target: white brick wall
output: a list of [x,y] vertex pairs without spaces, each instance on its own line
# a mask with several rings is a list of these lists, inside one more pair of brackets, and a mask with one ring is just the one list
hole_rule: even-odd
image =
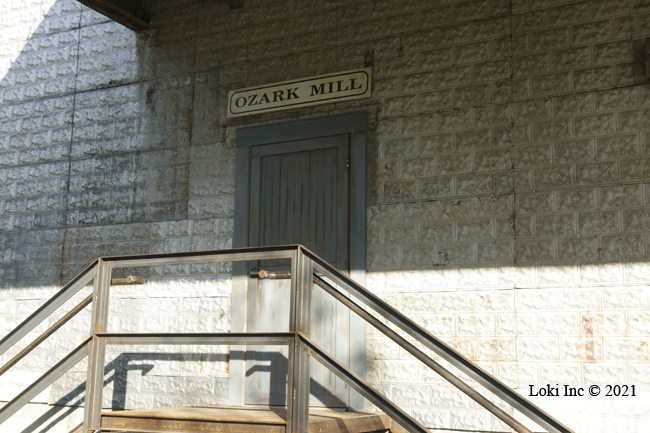
[[[70,0],[29,1],[0,1],[0,329],[4,334],[97,255],[225,248],[231,243],[234,196],[234,134],[239,126],[362,109],[371,112],[367,204],[368,287],[502,380],[525,393],[529,384],[568,383],[573,386],[613,382],[638,386],[644,396],[628,400],[539,401],[562,421],[581,432],[641,431],[647,422],[650,325],[648,246],[650,239],[650,121],[650,94],[638,50],[650,33],[650,4],[644,0],[509,0],[459,1],[245,0],[245,8],[230,11],[224,1],[151,1],[151,29],[135,34]],[[119,329],[225,330],[229,321],[229,268],[196,266],[147,270],[148,286],[116,292],[112,324]],[[431,428],[498,430],[502,426],[375,332],[368,330],[368,379]],[[175,348],[158,355],[136,355],[128,360],[128,381],[117,388],[114,400],[131,408],[217,402],[228,394],[223,350],[213,354],[208,366]],[[364,66],[373,63],[374,84],[372,100],[228,121],[225,116],[225,97],[230,89]],[[40,351],[48,363],[80,336],[84,325],[73,325]],[[11,389],[29,380],[43,364],[27,361],[11,377]],[[79,383],[80,374],[65,376],[52,390],[52,398],[61,398]],[[143,377],[139,364],[154,366]],[[209,311],[198,302],[209,295]]]

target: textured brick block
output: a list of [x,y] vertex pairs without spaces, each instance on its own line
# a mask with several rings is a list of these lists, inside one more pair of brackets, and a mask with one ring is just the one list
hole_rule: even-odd
[[420,159],[404,160],[401,161],[400,173],[402,178],[410,178],[427,177],[431,176],[435,174],[435,162],[434,158],[418,158]]
[[[602,305],[602,298],[600,290],[596,289],[585,289],[570,288],[566,289],[562,289],[559,298],[559,308],[562,310],[567,310],[584,308],[595,309],[600,309]],[[592,267],[592,264],[587,265]]]
[[644,236],[640,234],[621,234],[617,235],[603,236],[601,240],[602,250],[603,257],[611,258],[644,257],[646,253],[646,248]]
[[484,105],[490,102],[492,98],[491,93],[491,86],[488,84],[481,84],[455,88],[455,106],[461,106]]
[[450,133],[440,134],[419,137],[419,151],[421,155],[435,155],[441,153],[448,153],[453,151],[453,135]]
[[443,90],[423,93],[419,94],[419,108],[420,112],[433,111],[443,108],[449,108],[454,105],[453,92],[452,88],[447,90]]
[[465,241],[469,239],[477,239],[494,238],[494,222],[490,219],[482,219],[484,220],[462,221],[457,221],[457,236],[459,241]]
[[511,155],[510,150],[493,150],[489,151],[475,152],[475,171],[482,171],[503,170],[512,168]]
[[456,133],[456,149],[460,151],[465,151],[473,149],[491,147],[493,142],[492,135],[492,131],[489,129],[480,129],[476,130],[460,131]]
[[475,204],[473,199],[460,199],[458,200],[443,200],[439,202],[438,209],[439,218],[442,220],[448,220],[462,218],[470,218],[474,216],[475,208]]
[[578,227],[581,234],[616,232],[620,230],[620,213],[617,211],[604,211],[600,212],[578,213]]
[[[494,81],[504,79],[509,77],[511,73],[511,65],[510,60],[507,59],[503,60],[496,60],[480,63],[474,65],[472,77],[474,81]],[[515,83],[519,83],[517,80]]]
[[533,132],[534,141],[545,141],[569,139],[573,137],[573,127],[571,119],[565,118],[567,119],[556,119],[548,121],[540,121],[534,123]]
[[612,134],[616,132],[616,120],[614,114],[610,113],[606,114],[600,114],[575,118],[575,135],[579,137],[581,136],[604,135]]
[[423,27],[428,27],[437,25],[441,24],[445,24],[453,21],[453,12],[454,10],[452,6],[444,6],[431,9],[427,9],[420,12],[420,16],[423,23]]
[[547,72],[549,71],[549,57],[548,53],[539,53],[525,56],[516,57],[513,62],[513,75],[517,77],[523,76],[534,75]]
[[439,266],[452,266],[472,264],[476,262],[475,255],[475,249],[474,244],[459,243],[455,244],[441,244],[437,245],[436,260],[436,264]]
[[401,220],[402,210],[402,206],[398,205],[386,205],[384,206],[376,206],[370,207],[367,211],[367,222],[369,226],[389,223]]
[[477,263],[497,263],[501,264],[506,263],[513,263],[515,255],[514,252],[514,243],[510,241],[500,241],[496,242],[479,242],[477,245]]
[[569,165],[564,166],[558,166],[539,168],[535,168],[535,187],[539,189],[552,189],[558,187],[568,187],[574,185],[574,179],[573,166]]
[[648,166],[649,158],[645,158],[625,159],[621,160],[621,180],[626,181],[647,179],[650,174]]
[[609,381],[622,381],[621,383],[627,380],[627,370],[622,364],[613,364],[609,362],[599,364],[585,364],[584,369],[584,381],[586,385],[595,384],[606,384],[611,382]]
[[427,90],[432,88],[437,87],[435,83],[434,76],[434,72],[421,72],[416,74],[408,75],[404,76],[402,80],[402,90],[406,92],[413,92]]
[[383,158],[390,159],[400,157],[417,156],[417,140],[414,138],[403,138],[405,139],[388,140],[382,143],[381,147],[383,151]]
[[[405,222],[424,221],[432,221],[437,219],[437,208],[435,202],[418,202],[414,203],[407,203],[403,205],[404,220]],[[394,215],[387,215],[394,221]],[[402,209],[400,207],[395,209]]]
[[412,113],[416,113],[418,110],[417,99],[417,95],[408,95],[406,96],[402,96],[391,98],[385,99],[384,106],[384,111],[387,116],[397,116]]
[[618,181],[618,165],[614,162],[601,162],[603,163],[580,164],[576,165],[576,178],[577,184],[589,184],[609,182],[614,182]]
[[473,153],[466,153],[464,154],[459,154],[439,155],[437,158],[437,172],[440,174],[444,174],[467,173],[473,171],[474,157]]
[[481,41],[474,43],[456,46],[454,49],[456,62],[461,63],[470,63],[479,61],[490,60],[490,41]]
[[515,148],[515,153],[514,162],[516,167],[523,167],[537,165],[551,164],[552,145],[547,144],[533,146],[521,147]]
[[549,24],[553,26],[577,22],[586,21],[592,17],[589,8],[589,3],[585,1],[581,1],[573,3],[560,5],[549,8],[548,15]]
[[416,54],[410,54],[408,55],[393,57],[385,60],[384,67],[385,75],[389,76],[391,75],[408,73],[417,70],[418,66],[418,60]]
[[557,206],[558,210],[564,210],[587,209],[595,208],[598,206],[597,189],[585,189],[565,190],[557,192]]
[[601,44],[597,44],[593,46],[593,54],[594,64],[608,64],[629,61],[633,60],[633,47],[631,41],[618,41]]
[[443,48],[431,51],[427,51],[419,53],[419,61],[420,69],[429,69],[438,68],[442,66],[448,66],[453,64],[454,58],[454,53],[453,48],[449,47],[450,48]]
[[555,98],[553,101],[553,112],[554,116],[564,116],[593,112],[593,96],[590,92],[585,94],[572,95]]
[[580,161],[587,161],[595,159],[595,154],[594,145],[592,140],[577,140],[568,142],[556,143],[554,146],[554,155],[556,163],[566,163]]
[[407,269],[422,268],[430,268],[434,266],[436,261],[435,255],[433,249],[426,247],[403,247],[401,256],[402,260],[401,267]]
[[417,225],[410,225],[408,226],[387,226],[384,231],[385,244],[389,245],[405,245],[418,243],[418,229]]
[[535,193],[519,193],[515,195],[515,207],[518,212],[527,213],[548,212],[554,210],[554,199],[553,192],[542,192],[538,193],[534,192]]
[[517,338],[517,358],[523,360],[531,360],[552,361],[558,359],[559,355],[559,343],[557,339],[553,338]]
[[517,242],[515,256],[517,261],[526,262],[531,262],[543,260],[551,260],[555,259],[555,242],[551,239],[541,239],[537,240],[523,240]]
[[590,43],[608,40],[611,38],[611,22],[608,20],[599,21],[582,24],[572,26],[573,43],[576,44]]
[[400,263],[399,258],[399,250],[396,248],[392,249],[386,250],[369,250],[367,254],[367,265],[369,269],[379,269],[383,270],[388,269],[395,269],[399,268]]
[[481,175],[462,175],[456,176],[456,194],[461,195],[467,195],[486,194],[493,191],[493,178],[491,174],[485,174]]
[[420,225],[420,243],[429,244],[436,242],[455,241],[455,230],[453,222],[440,222],[438,223],[424,223]]
[[538,51],[561,48],[569,45],[570,37],[569,27],[557,27],[550,30],[535,31],[531,33],[531,49],[534,51]]
[[650,360],[650,356],[648,348],[648,342],[647,338],[604,338],[605,360],[627,360],[646,361]]
[[614,72],[612,67],[608,66],[604,66],[600,67],[577,70],[573,71],[573,82],[575,90],[585,90],[609,87],[614,84]]
[[377,96],[395,95],[399,93],[400,83],[399,77],[387,77],[389,78],[377,79],[373,80],[373,94]]
[[641,185],[626,185],[622,186],[602,187],[599,190],[599,198],[600,206],[606,208],[615,208],[635,206],[641,206],[643,202],[643,194]]
[[455,324],[454,315],[446,314],[428,315],[424,315],[420,316],[421,320],[420,324],[427,330],[435,335],[455,335]]
[[558,251],[558,258],[563,259],[591,259],[599,257],[598,242],[597,237],[591,236],[584,236],[584,233],[581,237],[561,238],[557,239]]
[[506,194],[502,195],[495,195],[488,197],[476,198],[476,216],[512,215],[514,208],[513,204],[514,198],[512,194]]
[[532,218],[530,217],[523,216],[517,219],[516,225],[513,217],[502,217],[496,218],[496,238],[505,238],[510,239],[514,238],[516,229],[518,236],[523,237],[532,237]]
[[383,194],[384,200],[388,201],[392,201],[407,200],[416,198],[417,194],[417,183],[414,181],[395,181],[384,183]]
[[408,33],[401,35],[401,41],[404,47],[404,50],[408,52],[412,51],[416,51],[429,48],[432,48],[436,46],[436,32],[432,30],[428,30],[420,30],[416,32]]
[[469,23],[459,23],[461,24],[456,24],[442,27],[438,29],[439,40],[439,44],[442,45],[453,44],[461,42],[467,42],[472,39],[473,31],[473,26]]
[[516,33],[522,32],[526,32],[537,29],[546,27],[548,24],[548,16],[546,10],[538,10],[530,12],[521,14],[517,14],[513,16],[513,31]]
[[470,66],[466,65],[461,65],[457,66],[454,66],[437,70],[434,79],[435,87],[445,87],[456,86],[470,83],[472,79],[472,70]]
[[533,85],[533,96],[542,96],[562,94],[571,91],[571,77],[569,72],[560,72],[541,76],[533,77],[532,81]]
[[540,313],[538,316],[538,328],[540,335],[580,335],[580,319],[578,313]]
[[607,137],[598,137],[596,140],[597,157],[600,159],[611,159],[621,157],[636,155],[639,153],[639,147],[638,136],[636,135],[622,135]]
[[436,131],[435,120],[434,116],[421,115],[414,117],[407,117],[403,118],[402,125],[402,135],[430,134]]
[[418,194],[419,198],[430,199],[453,196],[455,183],[453,177],[438,177],[434,178],[422,179],[418,181]]
[[576,219],[573,213],[567,214],[539,215],[535,218],[536,235],[538,236],[545,237],[557,235],[574,235],[575,233]]
[[512,116],[511,109],[509,104],[503,104],[494,106],[480,107],[475,108],[474,113],[475,125],[479,127],[493,125],[512,124]]

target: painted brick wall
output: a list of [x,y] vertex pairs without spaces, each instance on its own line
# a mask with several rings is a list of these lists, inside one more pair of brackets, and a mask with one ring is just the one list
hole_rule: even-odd
[[[152,28],[136,34],[69,0],[23,1],[0,2],[0,333],[6,333],[97,255],[225,248],[231,244],[234,184],[234,137],[237,127],[362,109],[371,114],[368,168],[368,287],[502,380],[526,394],[530,384],[636,384],[642,395],[630,400],[598,398],[539,400],[552,413],[579,432],[640,431],[649,421],[650,324],[648,247],[650,228],[650,91],[644,74],[641,45],[650,34],[650,3],[644,0],[495,0],[473,1],[413,0],[246,0],[243,9],[230,11],[224,1],[150,1]],[[227,330],[229,321],[229,267],[147,269],[147,286],[116,289],[112,325],[121,330]],[[110,354],[121,375],[107,394],[106,406],[146,407],[221,402],[227,394],[226,353],[202,350],[210,360],[195,359],[186,348],[173,348],[164,353]],[[502,425],[369,328],[367,358],[369,379],[426,425],[437,428],[500,430]],[[372,100],[229,121],[225,118],[225,98],[230,89],[358,67],[373,64],[374,83]],[[51,362],[84,332],[81,320],[39,353]],[[33,360],[16,367],[9,380],[11,391],[37,375],[43,364]],[[41,401],[56,401],[74,391],[82,375],[66,375]]]

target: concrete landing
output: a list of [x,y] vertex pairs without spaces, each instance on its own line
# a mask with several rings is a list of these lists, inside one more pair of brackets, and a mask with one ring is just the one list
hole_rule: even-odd
[[[196,432],[209,433],[213,432],[234,433],[286,433],[286,408],[210,406],[199,407],[188,407],[130,411],[110,412],[102,412],[101,430],[108,432],[123,432],[156,433],[161,432],[192,433]],[[386,415],[378,413],[345,412],[326,409],[311,409],[308,433],[347,433],[388,432],[390,428],[390,420]]]

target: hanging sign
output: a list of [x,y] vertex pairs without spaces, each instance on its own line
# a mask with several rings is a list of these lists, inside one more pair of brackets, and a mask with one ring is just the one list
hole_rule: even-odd
[[355,70],[335,73],[271,84],[230,91],[228,99],[228,118],[315,105],[371,97],[371,67]]

